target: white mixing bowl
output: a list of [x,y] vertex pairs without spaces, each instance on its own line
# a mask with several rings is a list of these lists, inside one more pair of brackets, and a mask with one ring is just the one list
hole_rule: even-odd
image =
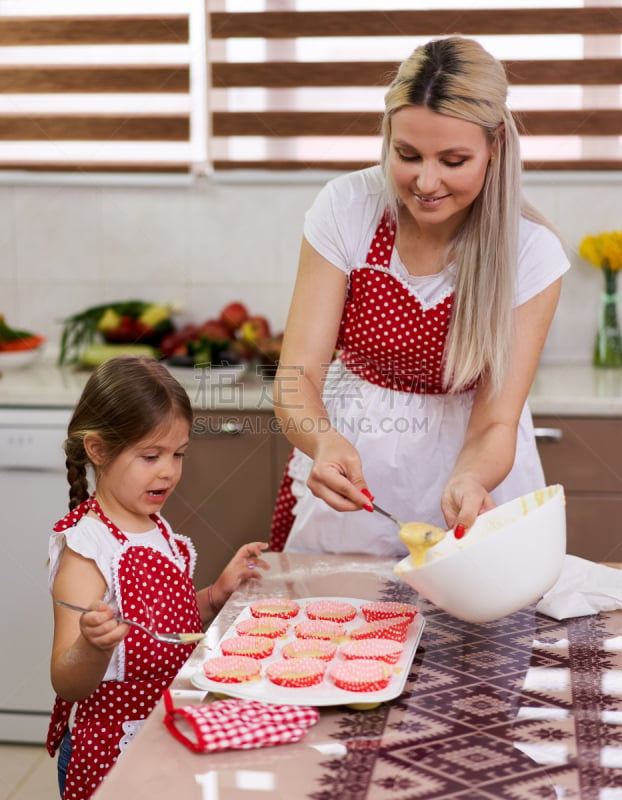
[[425,565],[415,569],[410,556],[398,563],[393,570],[424,597],[456,618],[475,623],[489,622],[503,617],[539,600],[555,583],[562,569],[566,548],[566,524],[564,491],[562,485],[552,485],[515,499],[480,515],[463,539],[457,541],[450,530],[443,540],[428,551]]

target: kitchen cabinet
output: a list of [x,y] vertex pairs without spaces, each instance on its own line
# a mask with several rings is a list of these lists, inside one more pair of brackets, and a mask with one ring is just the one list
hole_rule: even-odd
[[538,444],[547,483],[562,483],[566,493],[568,553],[592,560],[613,562],[622,561],[622,417],[579,417],[541,416],[535,415],[534,419]]
[[164,515],[176,531],[189,536],[194,542],[198,555],[195,583],[198,589],[213,582],[239,547],[249,541],[268,541],[273,508],[285,463],[291,447],[284,436],[278,430],[272,411],[244,412],[196,411],[190,445],[185,457],[182,477],[176,490],[164,506]]

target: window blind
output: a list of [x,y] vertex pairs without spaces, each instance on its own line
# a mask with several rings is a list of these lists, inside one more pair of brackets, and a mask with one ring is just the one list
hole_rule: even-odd
[[203,0],[140,1],[98,0],[46,3],[33,0],[0,3],[0,169],[83,171],[164,171],[183,172],[205,167],[207,152],[207,66],[205,52],[205,11]]
[[[199,172],[247,169],[277,170],[354,169],[377,162],[380,146],[379,132],[384,92],[398,65],[416,45],[433,37],[457,33],[474,37],[505,63],[511,83],[509,103],[521,130],[525,168],[533,170],[616,170],[622,167],[621,55],[622,5],[577,5],[565,8],[440,8],[442,1],[429,10],[225,11],[222,0],[5,0],[0,3],[0,170]],[[284,5],[296,5],[298,0],[284,0]]]
[[[586,7],[406,10],[215,12],[209,15],[211,41],[215,45],[210,63],[212,92],[211,141],[214,170],[249,169],[356,169],[377,162],[380,149],[379,134],[384,91],[400,63],[417,44],[441,35],[458,34],[474,37],[505,63],[511,86],[509,104],[521,132],[525,168],[532,170],[609,170],[622,168],[622,111],[620,102],[622,7],[614,5]],[[388,43],[396,58],[382,57]],[[545,50],[544,58],[534,55]]]

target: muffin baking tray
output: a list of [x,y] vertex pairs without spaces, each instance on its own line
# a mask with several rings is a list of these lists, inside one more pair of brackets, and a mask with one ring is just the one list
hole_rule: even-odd
[[[281,687],[271,682],[265,675],[266,668],[269,664],[282,658],[281,652],[284,645],[295,639],[294,626],[307,618],[305,610],[308,603],[318,600],[332,600],[349,603],[357,609],[355,619],[344,624],[347,633],[366,622],[360,610],[361,606],[369,604],[372,600],[338,597],[308,597],[295,599],[300,606],[298,615],[288,620],[289,626],[286,635],[275,640],[275,647],[272,655],[259,661],[262,668],[261,679],[242,683],[225,683],[207,679],[202,667],[191,676],[192,684],[200,690],[238,698],[281,704],[321,706],[350,705],[373,705],[390,700],[400,695],[403,689],[425,625],[424,617],[419,612],[408,628],[402,652],[396,664],[389,666],[392,673],[389,683],[385,688],[377,691],[349,691],[336,687],[328,677],[328,670],[332,662],[327,662],[327,670],[322,682],[314,686],[302,688]],[[209,652],[209,656],[205,661],[221,655],[220,641],[237,636],[236,626],[242,621],[252,617],[250,608],[246,607],[222,636],[215,648]],[[338,650],[333,660],[343,660]]]

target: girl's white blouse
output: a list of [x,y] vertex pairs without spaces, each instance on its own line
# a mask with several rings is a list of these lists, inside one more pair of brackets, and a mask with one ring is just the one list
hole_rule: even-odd
[[[51,592],[63,551],[67,547],[84,557],[93,560],[106,581],[106,591],[101,599],[118,613],[119,607],[115,591],[115,581],[113,575],[113,565],[115,557],[124,546],[110,533],[103,521],[86,515],[74,526],[64,531],[52,533],[49,543],[49,587]],[[142,533],[126,533],[132,545],[150,546],[173,558],[172,549],[156,525],[152,530]],[[118,647],[113,654],[103,680],[120,680],[120,671],[117,658]],[[168,531],[172,534],[170,526],[163,519]],[[66,598],[69,603],[72,598]]]

